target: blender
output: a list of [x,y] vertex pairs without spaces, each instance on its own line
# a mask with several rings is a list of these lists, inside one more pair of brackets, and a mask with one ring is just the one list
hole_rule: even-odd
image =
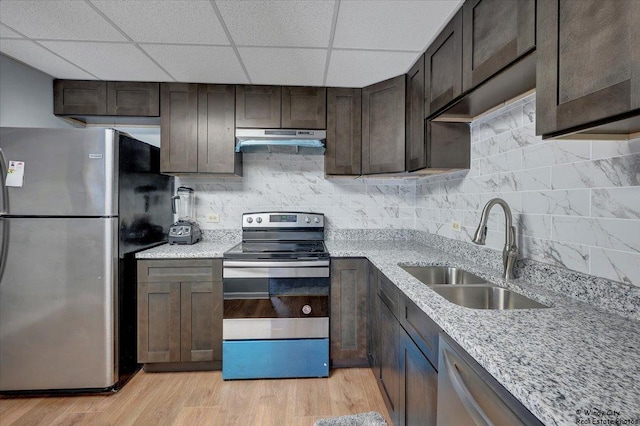
[[189,245],[198,242],[201,238],[201,230],[196,221],[195,210],[195,193],[193,189],[185,186],[180,186],[177,190],[177,195],[172,197],[173,209],[173,213],[178,215],[178,221],[172,224],[169,229],[168,240],[169,244]]

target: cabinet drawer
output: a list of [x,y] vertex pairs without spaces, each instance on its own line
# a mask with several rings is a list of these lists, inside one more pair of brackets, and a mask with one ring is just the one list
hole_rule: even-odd
[[440,329],[437,324],[414,303],[408,297],[404,296],[401,298],[400,319],[401,324],[411,338],[433,365],[437,368],[438,364],[438,346]]
[[378,294],[380,298],[387,306],[393,315],[397,318],[399,310],[399,291],[397,288],[387,277],[380,273],[379,276],[379,281]]
[[[138,282],[183,282],[206,281],[221,281],[221,274],[214,274],[214,265],[216,261],[220,264],[220,260],[208,259],[173,259],[169,260],[138,260]],[[215,269],[220,269],[221,265],[220,266]]]

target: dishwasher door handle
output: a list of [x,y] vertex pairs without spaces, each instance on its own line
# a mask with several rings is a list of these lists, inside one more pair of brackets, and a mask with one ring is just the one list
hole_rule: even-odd
[[444,350],[442,353],[444,357],[445,365],[446,366],[445,371],[450,380],[454,390],[470,416],[478,426],[494,426],[493,422],[488,417],[479,405],[463,381],[454,362],[450,359],[448,351]]

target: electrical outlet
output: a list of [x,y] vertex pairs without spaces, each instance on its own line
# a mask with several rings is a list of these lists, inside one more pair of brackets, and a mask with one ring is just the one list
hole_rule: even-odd
[[451,229],[456,232],[460,232],[461,230],[461,222],[456,220],[453,220],[451,224]]
[[207,215],[206,222],[209,223],[219,223],[220,219],[220,218],[219,214],[213,213],[211,213]]

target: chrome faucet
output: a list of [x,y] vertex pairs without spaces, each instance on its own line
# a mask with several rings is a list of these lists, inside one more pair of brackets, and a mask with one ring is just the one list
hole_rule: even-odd
[[517,259],[518,251],[516,244],[516,233],[515,228],[512,224],[512,216],[511,211],[507,203],[503,200],[499,198],[493,198],[484,207],[481,216],[480,222],[475,232],[472,242],[479,245],[485,245],[487,230],[487,223],[489,214],[494,205],[498,204],[503,208],[505,216],[505,245],[503,251],[503,261],[504,269],[503,278],[508,279],[513,279],[514,275],[513,270]]

